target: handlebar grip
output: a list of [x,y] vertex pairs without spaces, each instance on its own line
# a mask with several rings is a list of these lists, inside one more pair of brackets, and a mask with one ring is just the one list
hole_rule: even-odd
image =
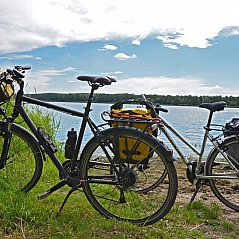
[[168,111],[168,109],[164,108],[161,107],[160,111],[167,113]]
[[24,66],[14,66],[14,69],[19,71],[23,71],[31,69],[32,68],[28,65]]
[[26,66],[22,66],[22,70],[30,70],[31,68],[32,67],[28,65]]
[[162,107],[158,105],[158,107],[157,105],[155,109],[158,114],[159,111],[167,113],[168,111],[168,109]]

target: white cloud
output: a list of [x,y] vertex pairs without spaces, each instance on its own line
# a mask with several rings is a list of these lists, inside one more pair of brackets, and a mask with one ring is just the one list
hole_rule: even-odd
[[43,58],[39,57],[36,57],[32,55],[22,54],[10,54],[8,55],[7,55],[0,57],[0,60],[14,60],[27,59],[31,59],[40,60]]
[[127,55],[124,53],[117,53],[114,57],[119,60],[124,60],[133,59],[137,57],[134,53],[132,56]]
[[225,96],[232,95],[239,95],[239,88],[235,89],[235,91],[230,90],[229,87],[227,88],[217,85],[208,84],[206,80],[197,78],[177,78],[155,77],[144,77],[142,78],[130,78],[122,80],[119,80],[114,84],[108,87],[105,87],[101,90],[106,93],[123,93],[142,94],[146,94],[169,95],[221,95]]
[[4,59],[8,60],[12,60],[27,59],[31,59],[35,57],[31,55],[14,54],[10,54],[3,57],[0,57],[1,60],[5,60]]
[[101,73],[101,74],[109,76],[110,75],[116,75],[124,73],[121,71],[114,71],[112,72],[105,72]]
[[178,46],[173,44],[164,44],[165,47],[176,50],[177,48],[178,50]]
[[117,47],[113,45],[109,44],[106,44],[108,45],[105,45],[101,48],[98,50],[100,51],[114,50],[112,51],[117,50]]
[[[36,73],[35,71],[34,75],[37,74],[41,75],[56,76],[63,75],[68,72],[75,70],[75,68],[71,67],[66,67],[68,68],[61,69],[59,70],[50,68],[45,70],[39,71]],[[31,75],[30,77],[32,77]]]
[[50,83],[50,82],[54,76],[60,76],[64,75],[69,72],[71,72],[75,70],[75,68],[71,67],[66,67],[68,68],[60,69],[55,69],[51,68],[43,70],[35,71],[34,70],[30,71],[27,72],[25,80],[26,90],[26,92],[32,93],[36,91],[35,90],[38,92],[49,92],[49,88],[53,89],[55,87],[49,87],[52,83]]
[[[1,37],[0,53],[8,53],[28,51],[32,49],[52,45],[61,47],[70,42],[77,41],[83,41],[108,40],[121,38],[127,38],[134,39],[132,44],[138,44],[146,37],[150,35],[158,36],[162,36],[161,40],[169,47],[181,45],[204,48],[210,45],[209,40],[217,36],[226,28],[229,30],[228,35],[235,34],[239,34],[238,28],[239,24],[238,12],[239,6],[239,0],[202,0],[198,1],[184,0],[179,1],[171,0],[143,0],[139,1],[135,0],[128,1],[128,0],[113,1],[109,0],[76,0],[72,1],[66,0],[45,0],[39,1],[17,0],[19,1],[11,0],[5,1],[1,0],[0,5],[2,13],[0,17],[0,33]],[[175,33],[181,33],[171,37]]]
[[138,40],[134,40],[133,39],[132,44],[140,46],[141,42]]

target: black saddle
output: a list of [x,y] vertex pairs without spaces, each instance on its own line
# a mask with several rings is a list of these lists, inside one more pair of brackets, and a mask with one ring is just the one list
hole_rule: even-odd
[[106,76],[78,76],[77,79],[81,81],[85,81],[89,82],[93,84],[98,83],[101,85],[109,85],[113,82],[117,82],[116,81],[114,78]]
[[222,101],[218,102],[210,103],[203,103],[199,105],[200,108],[204,108],[210,110],[211,112],[220,111],[225,110],[223,109],[227,106],[226,102]]

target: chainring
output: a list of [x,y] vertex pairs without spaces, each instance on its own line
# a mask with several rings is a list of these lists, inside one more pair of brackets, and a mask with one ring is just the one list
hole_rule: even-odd
[[[76,179],[79,178],[79,159],[76,164],[75,170],[74,170],[73,174],[71,174],[72,177]],[[72,161],[70,160],[65,161],[62,165],[66,170],[69,174],[70,173],[71,167],[71,163]],[[59,176],[60,180],[64,179],[63,175],[59,172]],[[67,184],[71,187],[73,186],[73,182],[67,182]],[[80,186],[80,183],[79,184]]]

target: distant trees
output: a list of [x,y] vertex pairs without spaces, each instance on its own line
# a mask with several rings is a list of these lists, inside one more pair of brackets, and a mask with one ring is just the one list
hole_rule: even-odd
[[[185,95],[187,96],[178,95],[174,96],[170,95],[157,95],[146,95],[147,99],[155,103],[158,103],[162,105],[178,105],[197,106],[201,103],[206,102],[225,101],[229,107],[239,107],[239,97],[228,96],[222,97],[221,95],[215,96],[199,96]],[[41,94],[28,94],[28,96],[41,100],[53,102],[86,102],[88,98],[88,93],[70,93],[66,94],[58,93],[43,93]],[[123,93],[121,94],[111,94],[95,93],[94,98],[94,102],[99,103],[115,103],[115,102],[127,99],[135,99],[142,97],[139,95]]]

